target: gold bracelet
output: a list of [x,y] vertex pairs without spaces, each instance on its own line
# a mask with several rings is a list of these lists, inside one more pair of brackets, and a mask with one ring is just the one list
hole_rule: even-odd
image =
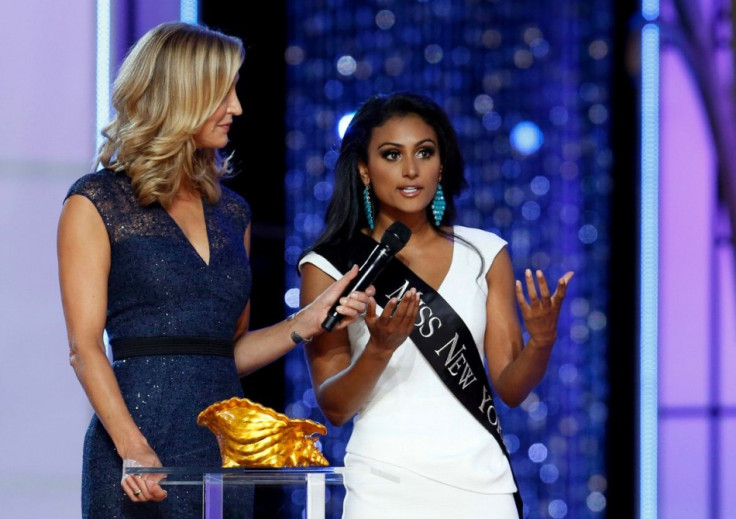
[[[302,343],[307,343],[312,341],[313,337],[306,338],[302,337],[298,331],[291,331],[290,336],[291,340],[296,344]],[[291,321],[295,318],[299,311],[293,313],[286,318],[286,321]]]

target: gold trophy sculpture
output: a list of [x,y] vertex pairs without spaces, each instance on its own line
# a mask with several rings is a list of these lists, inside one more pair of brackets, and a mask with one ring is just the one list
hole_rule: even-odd
[[248,399],[236,397],[211,404],[197,416],[197,424],[209,428],[216,436],[220,449],[223,467],[268,467],[272,468],[291,467],[328,466],[329,464],[316,445],[316,434],[326,435],[327,431],[325,425],[306,419],[294,419]]

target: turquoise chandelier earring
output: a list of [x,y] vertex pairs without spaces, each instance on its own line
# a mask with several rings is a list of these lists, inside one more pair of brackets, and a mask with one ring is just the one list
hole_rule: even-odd
[[364,189],[363,196],[364,208],[368,225],[371,230],[374,230],[375,226],[373,212],[373,207],[371,197],[370,188],[370,184],[366,184]]
[[441,184],[438,183],[437,191],[436,192],[431,205],[432,212],[434,217],[435,225],[439,227],[445,212],[446,207],[446,203],[443,191]]

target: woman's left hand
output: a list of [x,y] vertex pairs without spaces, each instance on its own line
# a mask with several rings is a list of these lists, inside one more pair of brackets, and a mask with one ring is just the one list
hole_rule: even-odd
[[527,269],[525,273],[525,281],[529,298],[528,302],[525,297],[521,280],[516,281],[516,293],[517,301],[520,307],[525,326],[530,336],[530,342],[542,347],[550,347],[554,344],[557,334],[557,324],[562,303],[564,299],[569,282],[574,273],[569,271],[559,278],[555,292],[551,294],[544,275],[541,270],[536,270],[536,280],[539,287],[538,291],[531,270]]
[[334,329],[341,329],[346,327],[365,313],[371,300],[375,294],[375,288],[372,284],[362,291],[352,291],[346,296],[341,295],[358,274],[359,269],[356,264],[345,275],[331,284],[316,300],[301,312],[314,311],[313,316],[317,318],[318,333],[322,332],[321,324],[328,314],[333,304],[337,302],[336,311],[342,316]]

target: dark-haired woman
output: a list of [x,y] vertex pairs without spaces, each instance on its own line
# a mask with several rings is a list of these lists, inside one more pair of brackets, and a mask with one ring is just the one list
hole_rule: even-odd
[[[494,393],[510,406],[518,406],[543,378],[556,337],[558,315],[572,272],[563,275],[552,294],[541,271],[526,271],[524,282],[516,281],[505,240],[489,231],[453,225],[454,198],[465,185],[463,163],[455,133],[444,111],[431,99],[411,92],[372,96],[358,109],[344,135],[335,171],[334,193],[326,214],[326,229],[300,260],[302,304],[309,304],[328,286],[355,265],[361,264],[390,225],[399,220],[411,230],[410,239],[375,281],[376,294],[364,317],[346,328],[321,335],[307,345],[306,352],[318,405],[331,424],[342,425],[354,418],[352,435],[345,450],[346,481],[344,518],[470,518],[517,519],[522,517],[522,505],[493,400]],[[529,340],[524,343],[516,305],[520,305]]]

